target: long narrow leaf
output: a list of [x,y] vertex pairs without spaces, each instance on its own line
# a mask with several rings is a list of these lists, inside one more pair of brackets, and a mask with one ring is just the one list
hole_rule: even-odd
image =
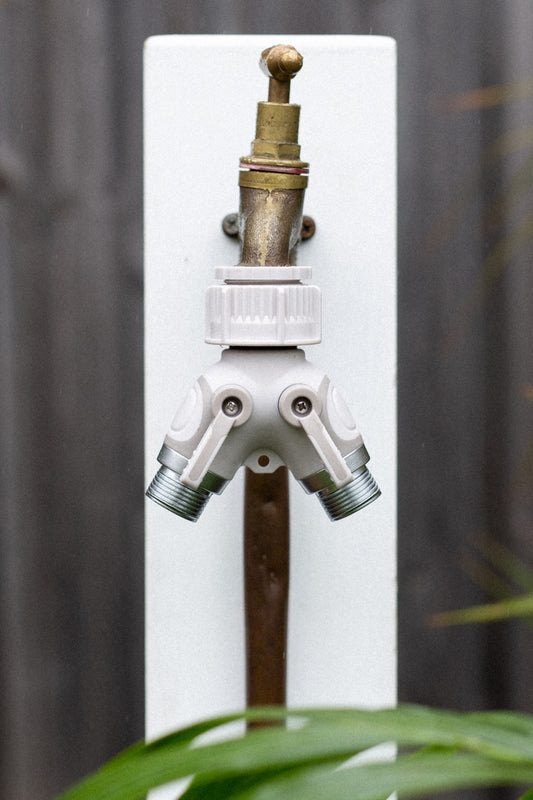
[[403,800],[439,792],[478,787],[516,785],[533,782],[533,764],[517,765],[495,761],[471,754],[422,754],[415,759],[403,757],[392,763],[366,764],[352,768],[333,772],[320,768],[305,770],[291,776],[280,776],[251,791],[233,796],[231,800],[340,800],[382,800],[397,791]]
[[476,546],[478,550],[489,563],[514,583],[525,593],[533,592],[533,570],[527,566],[506,547],[496,539],[485,532],[477,537]]
[[198,737],[232,722],[242,719],[242,714],[232,714],[200,722],[177,731],[173,732],[150,743],[140,742],[136,743],[120,753],[108,762],[108,767],[113,766],[124,765],[132,760],[136,760],[142,757],[148,752],[159,748],[178,747],[183,745],[187,746]]
[[[151,788],[181,778],[195,776],[195,787],[243,777],[336,763],[370,747],[386,742],[395,742],[401,746],[414,747],[437,746],[462,749],[497,761],[511,763],[511,769],[526,764],[533,770],[533,719],[524,715],[505,713],[498,725],[498,714],[492,713],[485,719],[483,714],[461,714],[412,706],[404,706],[397,709],[376,711],[354,710],[318,710],[288,711],[281,709],[266,709],[209,721],[150,744],[134,748],[127,757],[116,759],[63,795],[60,800],[136,800]],[[281,719],[287,716],[300,718],[304,727],[294,730],[273,727],[253,731],[244,737],[210,743],[191,740],[192,732],[215,728],[228,721],[240,718],[255,719]]]
[[261,772],[216,780],[206,783],[194,781],[184,794],[180,795],[180,800],[230,800],[237,797],[281,776],[290,776],[295,770],[266,770]]
[[492,603],[475,606],[462,609],[434,614],[430,619],[432,625],[436,627],[475,623],[488,622],[528,616],[533,616],[533,593]]

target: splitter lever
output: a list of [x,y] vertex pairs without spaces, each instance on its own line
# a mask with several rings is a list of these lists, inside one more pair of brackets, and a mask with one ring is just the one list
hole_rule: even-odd
[[193,489],[197,489],[201,484],[217,454],[232,428],[244,424],[249,418],[253,409],[253,402],[249,393],[242,386],[222,386],[213,396],[211,404],[214,417],[198,444],[180,478],[181,482]]
[[319,415],[321,411],[321,402],[318,394],[305,385],[294,385],[287,388],[280,397],[279,408],[282,417],[293,426],[301,426],[324,464],[326,469],[338,489],[352,481],[352,474],[343,457],[327,430]]

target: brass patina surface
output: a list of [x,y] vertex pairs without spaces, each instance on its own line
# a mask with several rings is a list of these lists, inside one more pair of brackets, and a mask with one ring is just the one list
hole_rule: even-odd
[[298,135],[300,106],[293,104],[280,104],[269,102],[259,102],[257,110],[256,132],[251,154],[242,158],[240,163],[269,165],[273,167],[308,168],[308,163],[300,160],[300,146],[298,142]]
[[277,45],[263,51],[261,55],[260,66],[264,73],[270,78],[269,87],[269,100],[273,102],[282,103],[288,103],[290,88],[290,81],[301,68],[303,64],[303,58],[294,47],[287,45]]
[[[240,225],[240,234],[242,242],[241,265],[276,266],[295,265],[296,251],[300,237],[302,225],[302,213],[304,194],[304,189],[269,189],[247,188],[241,186]],[[299,176],[280,176],[284,177],[301,177]]]
[[279,99],[274,102],[270,90],[268,102],[260,101],[257,108],[256,136],[252,144],[252,152],[241,159],[241,170],[239,174],[240,197],[239,230],[242,248],[240,265],[274,266],[295,265],[297,245],[301,235],[304,194],[308,181],[306,173],[308,164],[300,159],[300,147],[298,140],[300,106],[289,103],[290,81],[302,66],[303,58],[294,48],[287,45],[278,45],[263,51],[260,64],[263,70],[270,78],[270,86],[279,84],[283,86],[283,96],[276,90],[273,94]]

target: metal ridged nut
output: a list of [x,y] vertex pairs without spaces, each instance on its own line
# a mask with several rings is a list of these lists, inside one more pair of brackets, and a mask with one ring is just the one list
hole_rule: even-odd
[[[330,475],[326,469],[322,469],[299,480],[300,484],[308,494],[316,493],[324,489],[329,489],[332,493],[336,489],[334,482]],[[356,473],[363,466],[368,462],[370,458],[368,452],[364,444],[344,457],[348,467],[352,473]]]
[[380,496],[381,492],[374,478],[367,468],[363,468],[355,473],[352,481],[343,487],[336,489],[332,486],[319,491],[318,496],[330,519],[336,521],[344,518],[354,513],[372,502]]
[[[181,475],[188,463],[188,459],[164,443],[157,458],[157,459],[163,466],[167,467],[173,472]],[[229,481],[214,473],[208,471],[204,477],[198,491],[206,490],[210,493],[221,494],[227,485]]]
[[361,467],[365,465],[370,459],[368,452],[364,444],[344,457],[350,471],[354,473]]
[[182,483],[179,479],[179,475],[169,468],[162,466],[155,476],[146,493],[147,496],[163,507],[185,519],[196,522],[200,516],[211,495],[209,491],[201,489],[195,490]]

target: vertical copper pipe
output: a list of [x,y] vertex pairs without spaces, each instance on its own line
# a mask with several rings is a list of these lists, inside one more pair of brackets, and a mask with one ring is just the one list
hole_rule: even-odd
[[246,650],[247,658],[247,706],[282,705],[286,704],[286,662],[289,573],[289,512],[288,473],[284,466],[271,474],[257,474],[246,468],[245,491],[244,539]]

